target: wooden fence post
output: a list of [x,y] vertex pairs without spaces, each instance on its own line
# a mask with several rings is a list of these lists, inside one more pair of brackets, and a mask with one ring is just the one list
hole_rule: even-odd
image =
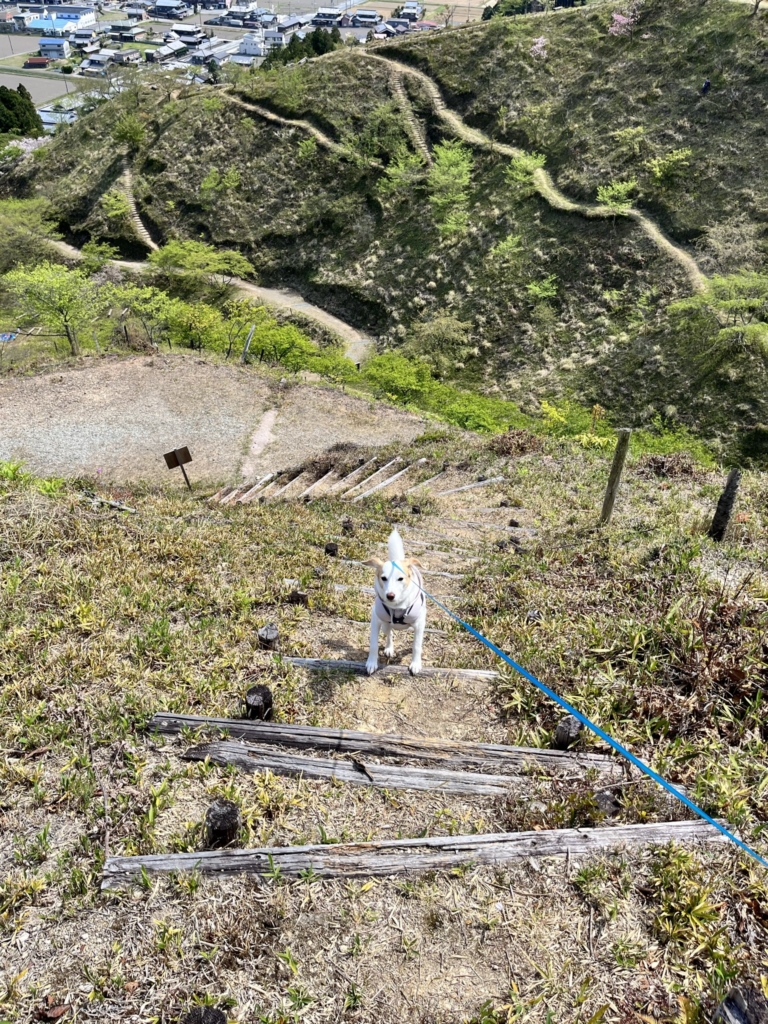
[[723,540],[734,506],[741,478],[741,470],[735,467],[730,470],[725,487],[718,501],[715,513],[707,535],[718,543]]
[[631,429],[627,428],[618,429],[618,437],[599,522],[604,525],[610,522],[629,445]]

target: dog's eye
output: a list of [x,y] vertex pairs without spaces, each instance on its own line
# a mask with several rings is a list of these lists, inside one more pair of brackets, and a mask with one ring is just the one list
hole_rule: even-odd
[[382,582],[387,582],[387,577],[382,576],[381,578]]
[[399,577],[398,580],[400,582],[401,582],[405,579],[403,577]]

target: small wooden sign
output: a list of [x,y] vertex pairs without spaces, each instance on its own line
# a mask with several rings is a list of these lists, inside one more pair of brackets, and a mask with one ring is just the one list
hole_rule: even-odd
[[164,454],[164,458],[168,469],[181,468],[187,486],[191,491],[191,485],[184,466],[193,460],[188,447],[184,447],[173,450]]

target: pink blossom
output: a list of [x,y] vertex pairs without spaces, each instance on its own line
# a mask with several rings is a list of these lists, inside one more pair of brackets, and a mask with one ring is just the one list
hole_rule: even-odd
[[547,54],[546,46],[547,44],[547,39],[542,36],[535,39],[530,49],[530,56],[546,58]]

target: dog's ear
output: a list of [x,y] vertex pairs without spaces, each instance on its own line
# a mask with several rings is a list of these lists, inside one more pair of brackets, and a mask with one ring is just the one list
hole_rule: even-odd
[[381,571],[385,564],[381,559],[374,557],[363,562],[364,565],[369,566],[376,568],[377,572]]
[[422,569],[422,565],[417,558],[408,558],[406,564],[409,566],[415,566]]

